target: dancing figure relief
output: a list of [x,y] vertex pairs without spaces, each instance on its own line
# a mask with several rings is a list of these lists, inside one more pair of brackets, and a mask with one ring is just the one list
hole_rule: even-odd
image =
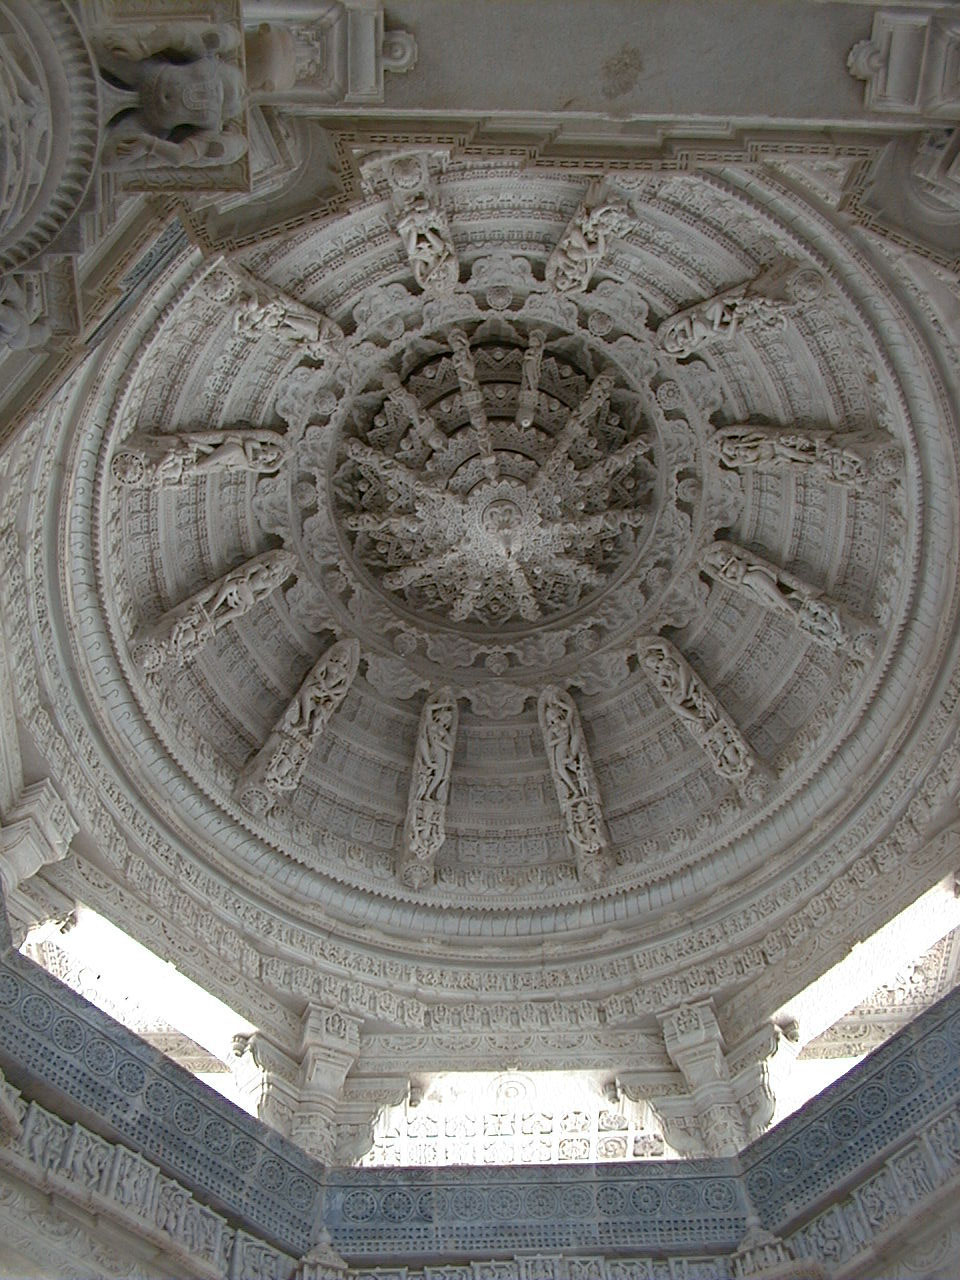
[[319,363],[337,364],[343,359],[346,347],[343,331],[334,321],[304,305],[288,299],[275,297],[264,300],[254,295],[248,295],[236,306],[233,316],[233,327],[236,334],[253,339],[269,335],[281,341],[301,348],[304,356]]
[[700,568],[716,581],[728,584],[759,603],[787,617],[815,642],[836,651],[861,652],[871,647],[871,635],[862,625],[856,632],[847,625],[842,610],[801,579],[754,554],[729,542],[718,541],[705,549],[700,558]]
[[639,641],[637,655],[640,667],[651,680],[666,704],[704,751],[718,775],[731,781],[741,788],[749,783],[751,791],[766,783],[766,773],[741,734],[721,706],[715,696],[668,641],[660,637]]
[[739,424],[717,430],[708,447],[720,465],[728,469],[792,470],[802,473],[819,475],[825,479],[856,487],[880,478],[891,478],[898,473],[902,457],[899,448],[889,440],[861,432],[847,432],[782,430],[748,424]]
[[445,820],[458,722],[457,700],[449,687],[442,687],[429,696],[424,705],[419,723],[410,784],[407,813],[402,839],[402,852],[397,864],[401,882],[412,888],[420,888],[432,879],[434,861],[445,840]]
[[715,341],[731,342],[740,330],[776,330],[784,328],[790,315],[803,305],[813,302],[823,293],[824,279],[816,268],[801,266],[788,260],[780,260],[752,280],[724,291],[680,311],[662,322],[657,331],[657,341],[662,351],[682,360]]
[[602,181],[593,181],[584,199],[546,263],[545,280],[556,291],[562,293],[582,291],[586,289],[606,251],[608,236],[622,235],[633,219],[632,211],[625,200],[613,194],[604,193]]
[[166,665],[176,668],[195,658],[206,644],[229,623],[243,616],[268,596],[295,571],[296,555],[284,549],[263,553],[228,573],[165,614],[152,626],[144,628],[137,634],[132,647],[134,660],[148,673],[156,672]]
[[397,228],[418,285],[426,293],[442,294],[451,292],[459,282],[459,263],[446,216],[441,207],[423,191],[407,199],[397,221]]
[[247,471],[262,474],[276,473],[286,459],[287,445],[283,434],[270,430],[250,428],[230,428],[221,430],[160,434],[133,434],[117,449],[111,461],[111,472],[116,482],[127,487],[158,485],[181,485],[194,478],[216,473]]
[[299,786],[311,751],[331,718],[348,693],[357,672],[360,656],[360,644],[356,638],[336,642],[327,650],[307,675],[264,745],[246,765],[237,782],[236,793],[241,802],[253,812],[264,814]]
[[587,883],[598,884],[606,868],[609,844],[598,786],[576,706],[570,694],[556,686],[549,686],[542,691],[538,700],[538,713],[545,749],[567,836],[575,856],[579,876]]

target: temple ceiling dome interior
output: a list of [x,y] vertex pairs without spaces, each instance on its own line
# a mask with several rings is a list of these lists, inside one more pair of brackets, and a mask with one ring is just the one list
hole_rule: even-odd
[[[135,795],[218,873],[252,884],[293,919],[365,922],[429,953],[440,939],[495,935],[515,957],[552,936],[629,938],[723,915],[817,859],[881,789],[896,753],[918,728],[938,664],[910,621],[919,608],[950,616],[954,583],[932,567],[955,560],[954,536],[932,495],[954,485],[954,462],[929,356],[899,318],[897,299],[857,249],[786,192],[727,175],[620,174],[601,185],[504,161],[418,153],[366,160],[363,201],[346,215],[177,274],[52,416],[65,441],[61,510],[65,581],[85,578],[91,612],[64,612],[83,710],[109,742]],[[440,745],[424,760],[426,706]],[[402,236],[411,206],[423,225]]]

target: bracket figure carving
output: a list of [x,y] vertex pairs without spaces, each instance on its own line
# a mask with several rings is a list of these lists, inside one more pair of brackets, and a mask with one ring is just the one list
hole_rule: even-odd
[[157,622],[140,630],[132,643],[132,657],[146,673],[156,672],[166,665],[178,668],[196,657],[207,642],[229,623],[247,613],[295,572],[297,561],[295,553],[281,549],[266,552],[253,558],[196,593],[163,615]]
[[715,581],[732,587],[751,599],[789,618],[796,627],[816,643],[835,651],[865,653],[872,647],[869,629],[862,625],[856,629],[848,624],[842,609],[800,578],[757,555],[728,541],[718,540],[704,549],[699,560],[699,568]]
[[409,793],[407,814],[402,837],[402,852],[398,862],[398,873],[401,883],[418,890],[432,879],[435,859],[445,840],[445,820],[458,722],[458,703],[451,689],[445,685],[427,697],[420,717]]
[[539,387],[546,336],[545,331],[537,328],[530,330],[528,344],[521,361],[521,378],[515,417],[516,424],[521,427],[529,427],[534,422],[539,402]]
[[300,349],[303,357],[335,367],[343,360],[346,346],[344,332],[335,322],[302,303],[277,293],[267,296],[259,292],[247,294],[233,309],[233,327],[236,334],[255,340],[267,334]]
[[325,652],[306,677],[264,745],[244,768],[238,780],[235,793],[246,807],[262,815],[299,785],[310,753],[333,714],[343,701],[356,675],[360,657],[360,640],[352,638],[336,642]]
[[424,293],[442,295],[451,293],[459,283],[460,268],[447,217],[432,186],[425,156],[419,153],[409,153],[391,162],[385,170],[397,216],[396,226],[417,283]]
[[387,398],[408,416],[415,434],[435,452],[441,452],[447,448],[447,438],[439,428],[430,412],[423,408],[414,394],[401,383],[398,375],[392,369],[384,370],[381,380],[382,385],[387,393]]
[[239,59],[241,32],[226,23],[213,24],[186,19],[125,25],[98,31],[92,40],[100,67],[106,78],[103,85],[108,123],[100,156],[103,168],[127,172],[161,168],[200,168],[231,165],[247,152],[248,144],[243,125],[247,89]]
[[117,482],[128,487],[156,485],[180,485],[212,473],[246,471],[262,474],[276,473],[282,466],[287,454],[287,442],[283,434],[271,430],[241,427],[217,430],[162,434],[136,433],[128,437],[113,455],[110,471]]
[[716,697],[669,641],[659,636],[640,639],[636,650],[638,662],[668,706],[705,753],[716,773],[731,782],[745,794],[755,797],[762,793],[770,779],[767,769],[758,759]]
[[589,185],[583,200],[547,261],[545,267],[545,280],[557,293],[584,292],[606,251],[608,236],[622,235],[634,219],[630,206],[624,198],[608,191],[604,179],[594,179]]
[[492,445],[487,417],[484,407],[484,398],[477,379],[475,364],[466,334],[458,327],[452,326],[448,332],[448,341],[451,349],[453,365],[460,385],[464,405],[467,409],[470,422],[476,435],[485,476],[493,482],[499,478],[499,469]]
[[788,316],[800,307],[819,298],[825,289],[824,276],[813,267],[799,265],[790,260],[782,259],[750,281],[722,292],[666,318],[658,327],[656,337],[660,349],[679,360],[688,357],[713,341],[732,341],[740,329],[780,329],[785,326]]
[[546,754],[569,842],[574,853],[579,879],[593,886],[600,884],[609,862],[609,840],[597,781],[587,747],[578,711],[571,695],[557,686],[547,686],[538,697],[538,713]]
[[748,424],[738,424],[718,429],[709,441],[708,448],[721,467],[738,471],[750,469],[775,470],[793,470],[856,487],[862,487],[872,481],[896,476],[902,459],[901,449],[888,439],[861,433],[786,430]]

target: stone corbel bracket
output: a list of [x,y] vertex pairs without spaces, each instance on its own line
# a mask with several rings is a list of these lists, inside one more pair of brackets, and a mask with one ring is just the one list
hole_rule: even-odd
[[50,780],[45,779],[24,789],[17,804],[5,815],[0,831],[0,883],[6,898],[44,866],[65,859],[72,840],[79,828],[78,824]]
[[850,74],[865,82],[864,97],[867,108],[874,111],[960,120],[960,98],[956,78],[957,61],[960,56],[960,22],[956,9],[934,12],[928,9],[879,11],[875,13],[870,37],[855,44],[848,53],[847,66]]

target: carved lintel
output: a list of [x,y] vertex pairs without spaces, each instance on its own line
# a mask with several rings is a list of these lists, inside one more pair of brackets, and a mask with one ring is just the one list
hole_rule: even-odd
[[611,191],[604,179],[595,179],[590,184],[580,205],[548,259],[545,268],[545,280],[558,293],[581,292],[587,288],[606,251],[608,236],[623,235],[635,217],[626,199]]
[[722,707],[717,698],[668,640],[658,636],[641,638],[636,647],[639,666],[650,678],[665,702],[705,753],[716,773],[734,784],[751,797],[762,793],[770,779],[770,773],[754,753],[740,731]]
[[575,858],[579,877],[587,884],[599,885],[609,865],[609,840],[597,782],[576,705],[568,692],[556,686],[547,686],[538,698],[538,716],[551,775],[564,821],[567,837]]
[[699,567],[716,582],[727,585],[753,601],[786,617],[803,633],[816,643],[835,651],[865,653],[872,649],[873,634],[866,624],[853,624],[843,609],[798,577],[774,565],[756,554],[727,541],[720,540],[705,548],[700,557]]
[[25,787],[15,806],[5,815],[0,831],[0,882],[5,897],[44,866],[64,859],[79,826],[49,778]]
[[856,488],[894,478],[901,470],[902,454],[898,446],[888,439],[863,432],[843,433],[826,430],[787,430],[749,424],[738,424],[718,429],[708,443],[709,453],[722,468],[738,471],[755,469],[775,471],[794,471],[799,474],[814,475]]
[[818,270],[782,258],[750,281],[723,291],[706,300],[686,308],[663,321],[658,328],[656,337],[661,350],[679,359],[688,357],[710,343],[731,341],[741,329],[779,329],[784,327],[788,316],[798,308],[819,298],[825,287],[824,278]]
[[427,697],[420,717],[409,792],[407,814],[402,837],[402,853],[398,861],[398,873],[402,882],[412,888],[420,888],[433,879],[435,859],[445,841],[445,820],[458,722],[457,700],[451,689],[445,685]]
[[310,753],[331,717],[346,696],[356,675],[360,657],[360,643],[356,638],[335,642],[322,656],[306,676],[263,746],[245,767],[237,782],[236,793],[241,802],[256,813],[264,813],[296,789],[300,782]]
[[124,486],[177,485],[215,473],[246,471],[262,474],[276,473],[284,463],[288,447],[285,436],[275,431],[245,427],[178,433],[136,433],[126,438],[111,459],[111,471],[115,480]]
[[265,552],[226,574],[209,586],[195,593],[151,625],[140,629],[132,643],[132,657],[147,672],[156,672],[166,665],[178,667],[195,658],[207,642],[228,624],[246,614],[294,573],[297,562],[297,555],[285,549]]

